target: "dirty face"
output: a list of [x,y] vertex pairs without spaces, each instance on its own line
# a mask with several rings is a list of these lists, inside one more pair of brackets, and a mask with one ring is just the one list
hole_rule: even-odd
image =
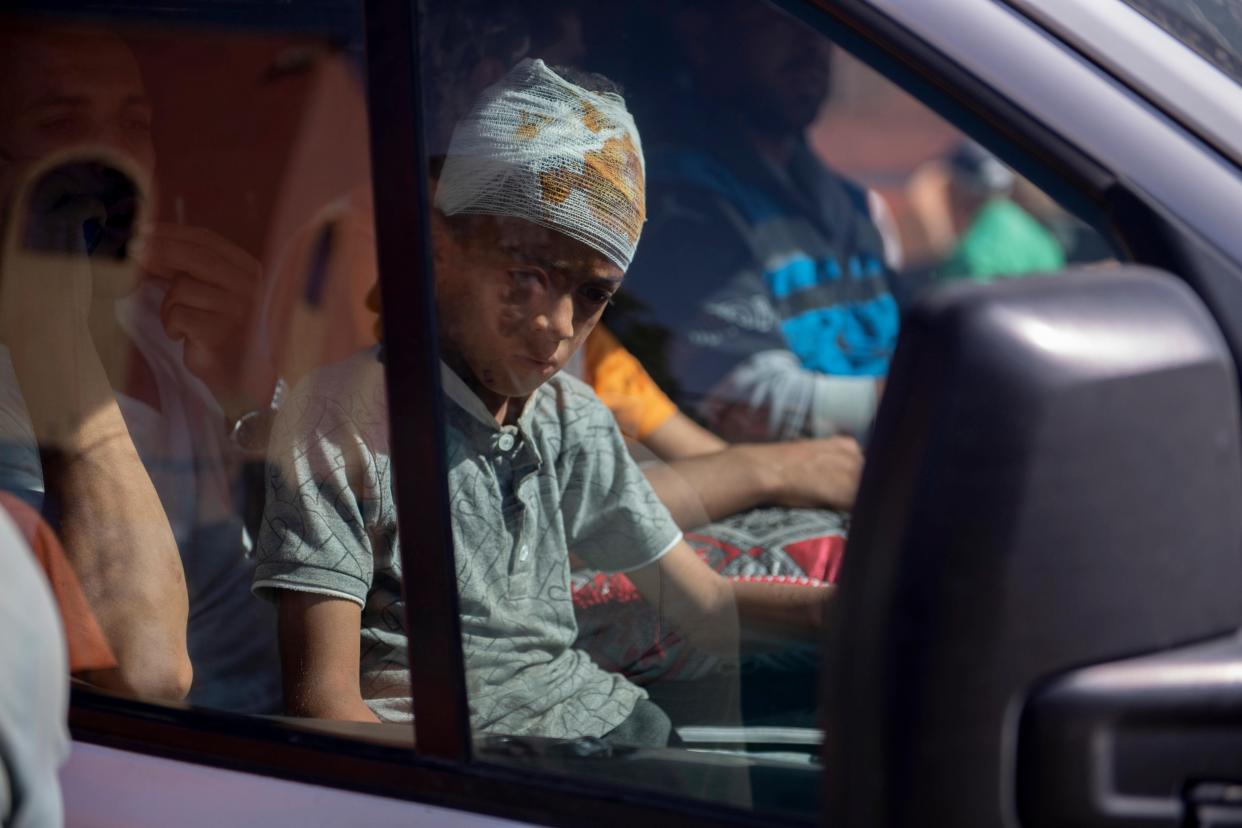
[[437,306],[441,345],[446,358],[494,412],[508,398],[525,398],[564,366],[589,335],[622,280],[622,269],[594,249],[563,234],[522,219],[494,216],[444,217],[433,211]]

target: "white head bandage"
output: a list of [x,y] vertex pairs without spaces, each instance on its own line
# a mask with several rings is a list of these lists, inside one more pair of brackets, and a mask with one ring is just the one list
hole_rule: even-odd
[[522,218],[555,230],[593,247],[625,271],[632,260],[645,218],[644,162],[637,129],[620,95],[592,93],[559,77],[540,60],[526,59],[517,65],[500,81],[487,89],[454,130],[435,196],[435,206],[444,214],[490,214]]

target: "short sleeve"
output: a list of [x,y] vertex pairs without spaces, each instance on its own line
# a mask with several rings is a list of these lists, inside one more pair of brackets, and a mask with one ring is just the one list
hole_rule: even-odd
[[634,439],[643,440],[665,423],[677,412],[677,407],[659,387],[636,358],[618,342],[612,334],[601,326],[597,326],[586,342],[586,368],[588,380],[603,403],[611,411],[624,435]]
[[274,600],[278,589],[316,593],[351,600],[364,607],[372,582],[373,557],[363,503],[375,487],[375,459],[362,437],[348,397],[319,393],[312,374],[282,407],[273,430],[266,476],[266,500],[257,548],[257,564],[253,585],[254,594]]
[[584,387],[580,390],[569,387],[564,398],[564,443],[570,450],[565,468],[560,470],[562,490],[561,509],[569,548],[590,567],[604,571],[623,572],[643,567],[659,559],[681,540],[682,535],[670,514],[627,451],[619,430],[609,411]]

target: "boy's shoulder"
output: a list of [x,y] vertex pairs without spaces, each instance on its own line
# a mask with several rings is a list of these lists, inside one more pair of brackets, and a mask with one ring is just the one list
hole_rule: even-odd
[[343,421],[349,421],[357,431],[369,433],[385,433],[387,405],[383,366],[379,346],[366,349],[337,362],[318,367],[298,382],[281,408],[277,424],[304,437],[310,432],[337,431]]

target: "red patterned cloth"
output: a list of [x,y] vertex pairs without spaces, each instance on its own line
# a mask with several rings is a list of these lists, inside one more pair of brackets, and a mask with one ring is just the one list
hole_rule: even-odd
[[[820,585],[837,581],[848,529],[848,518],[840,513],[824,510],[769,508],[752,510],[686,533],[686,540],[711,568],[736,580]],[[646,604],[628,577],[581,568],[572,574],[572,592],[579,625],[579,635],[575,646],[587,652],[605,669],[621,672],[640,684],[664,678],[695,679],[707,674],[720,660],[695,649],[662,622],[657,612]]]

